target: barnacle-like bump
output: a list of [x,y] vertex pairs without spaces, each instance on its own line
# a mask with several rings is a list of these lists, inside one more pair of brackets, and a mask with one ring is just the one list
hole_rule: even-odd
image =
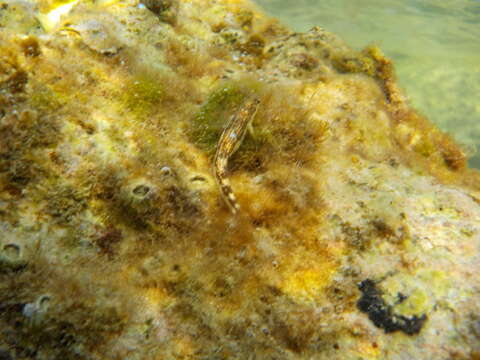
[[21,246],[15,243],[9,243],[4,245],[1,249],[0,254],[0,271],[16,271],[20,270],[26,266],[26,260],[24,259],[23,252]]
[[157,191],[156,186],[152,183],[145,179],[141,178],[131,182],[125,185],[121,193],[122,201],[135,207],[140,206],[147,204],[150,200],[154,198]]
[[21,255],[21,249],[19,245],[14,243],[10,243],[3,246],[3,253],[5,257],[12,261],[17,261],[20,259]]
[[173,174],[174,174],[172,169],[168,166],[163,166],[160,170],[161,174],[164,176],[173,176]]
[[154,213],[156,213],[159,203],[159,190],[157,186],[146,178],[138,178],[127,181],[122,187],[117,196],[117,200],[123,216],[134,224],[141,224],[145,225],[148,219],[152,217]]
[[151,189],[148,185],[142,184],[133,188],[132,193],[136,196],[143,198],[147,196],[151,190]]
[[191,182],[196,183],[202,183],[207,181],[208,180],[204,177],[200,175],[196,175],[191,178],[190,179]]

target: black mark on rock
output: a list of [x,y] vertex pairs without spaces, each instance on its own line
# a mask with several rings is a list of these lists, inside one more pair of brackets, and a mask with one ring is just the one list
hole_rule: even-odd
[[419,316],[415,315],[411,317],[395,314],[393,307],[386,304],[382,297],[382,293],[376,286],[375,281],[368,279],[366,279],[359,284],[359,289],[362,293],[361,298],[357,301],[357,306],[359,310],[367,314],[369,318],[374,324],[376,326],[383,329],[387,333],[398,331],[401,331],[408,335],[414,335],[419,333],[428,317],[424,314]]

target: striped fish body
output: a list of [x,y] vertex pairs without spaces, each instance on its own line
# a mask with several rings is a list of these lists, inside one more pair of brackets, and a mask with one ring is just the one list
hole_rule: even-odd
[[228,162],[231,157],[238,149],[242,143],[248,128],[256,114],[260,102],[258,98],[253,97],[246,100],[233,116],[230,119],[226,125],[220,137],[217,147],[214,159],[214,175],[222,197],[227,205],[233,213],[236,213],[240,207],[233,192],[228,176]]

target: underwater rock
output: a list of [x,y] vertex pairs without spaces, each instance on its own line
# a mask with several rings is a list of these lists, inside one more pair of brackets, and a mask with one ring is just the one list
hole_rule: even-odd
[[[356,52],[336,36],[318,27],[304,33],[293,33],[246,0],[136,1],[38,1],[0,2],[0,322],[0,357],[26,359],[414,359],[474,359],[480,357],[480,278],[476,276],[480,259],[480,173],[466,166],[466,157],[459,146],[409,106],[394,77],[394,66],[375,46]],[[227,207],[212,169],[215,154],[220,157],[217,165],[241,209],[235,214]],[[257,105],[254,112],[245,110],[252,99]]]

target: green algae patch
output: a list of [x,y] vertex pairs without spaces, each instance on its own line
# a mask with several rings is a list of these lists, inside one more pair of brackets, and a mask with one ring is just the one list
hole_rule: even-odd
[[44,113],[52,112],[63,106],[66,102],[63,96],[57,93],[45,85],[38,85],[35,90],[30,96],[29,99],[30,104],[36,109]]
[[125,92],[121,98],[126,108],[138,118],[143,118],[149,115],[154,111],[155,107],[161,104],[165,97],[165,90],[160,79],[154,76],[150,76],[147,74],[139,74],[130,80],[124,89]]
[[373,59],[367,55],[363,54],[355,54],[347,53],[332,59],[332,62],[336,70],[342,73],[362,73],[366,74],[370,76],[374,76],[376,67]]
[[327,130],[324,123],[310,121],[308,114],[290,88],[286,86],[270,86],[260,81],[246,78],[222,84],[212,92],[196,114],[191,119],[189,133],[190,139],[194,144],[209,155],[213,155],[222,132],[226,124],[242,105],[248,97],[255,96],[260,99],[260,105],[249,130],[239,150],[232,158],[232,169],[242,168],[246,170],[257,170],[263,167],[268,159],[278,156],[284,160],[293,158],[295,162],[305,163],[312,153],[316,151],[318,146],[324,138]]
[[247,97],[247,92],[237,84],[224,84],[211,93],[206,101],[192,119],[191,126],[190,137],[193,143],[203,150],[210,154],[214,153],[218,140],[225,124],[229,118]]

